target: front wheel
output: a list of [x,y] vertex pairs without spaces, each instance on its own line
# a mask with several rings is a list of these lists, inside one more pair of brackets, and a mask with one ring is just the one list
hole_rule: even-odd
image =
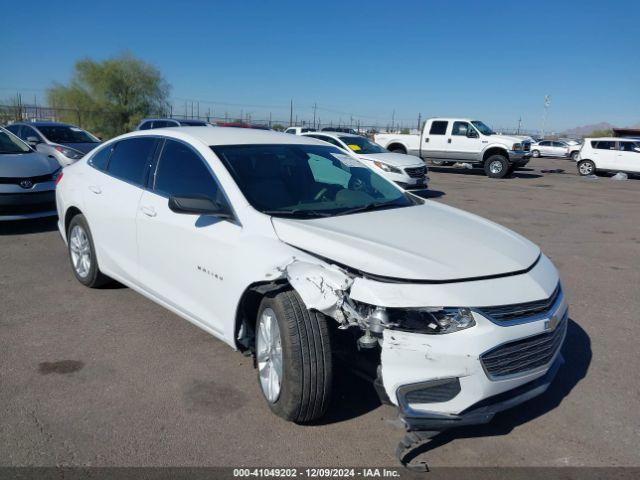
[[291,289],[269,297],[265,297],[261,303],[256,323],[255,348],[259,384],[266,401],[273,412],[284,419],[298,423],[307,423],[322,417],[326,411],[331,397],[332,375],[332,357],[329,333],[324,314],[308,310],[296,292]]
[[487,176],[491,178],[502,178],[506,176],[509,172],[509,168],[510,166],[507,158],[501,155],[491,155],[485,162],[484,169]]
[[590,160],[583,160],[578,163],[577,167],[578,169],[578,173],[582,176],[588,176],[594,174],[596,169],[595,166],[594,162]]

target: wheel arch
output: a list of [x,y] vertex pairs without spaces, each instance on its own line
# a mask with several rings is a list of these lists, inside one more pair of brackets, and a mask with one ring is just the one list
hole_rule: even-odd
[[386,149],[390,151],[392,151],[395,149],[399,149],[403,150],[406,154],[408,151],[407,147],[402,143],[397,141],[392,141],[387,145]]
[[81,210],[75,206],[70,206],[72,207],[68,207],[65,213],[64,220],[64,230],[65,238],[66,238],[68,230],[69,225],[71,221],[76,215],[81,214],[83,214]]
[[487,159],[493,155],[500,155],[504,157],[508,160],[509,160],[509,156],[507,151],[506,148],[498,146],[493,146],[486,149],[483,154],[482,161],[483,166],[485,164],[484,163]]

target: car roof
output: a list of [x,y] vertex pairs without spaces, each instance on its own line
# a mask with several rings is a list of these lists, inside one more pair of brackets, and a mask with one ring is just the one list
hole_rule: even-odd
[[588,137],[590,138],[585,138],[585,141],[621,141],[625,140],[630,141],[637,141],[637,139],[626,138],[620,137],[593,137],[595,138]]
[[61,122],[47,121],[35,121],[31,122],[27,121],[22,121],[20,122],[14,122],[14,124],[27,125],[36,127],[45,126],[59,126],[74,127],[78,128],[75,125]]
[[160,121],[158,120],[165,121],[175,121],[179,123],[180,121],[180,120],[172,118],[167,118],[160,117],[156,118],[144,118],[139,122],[141,123],[147,121]]
[[148,136],[161,135],[189,141],[198,141],[208,146],[226,145],[261,144],[302,144],[327,145],[319,140],[310,137],[287,134],[269,130],[229,127],[212,128],[205,126],[189,126],[185,127],[175,127],[135,131],[116,138],[121,139],[136,136]]

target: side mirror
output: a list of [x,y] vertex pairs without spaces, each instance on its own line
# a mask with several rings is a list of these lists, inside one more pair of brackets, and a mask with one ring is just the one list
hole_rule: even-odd
[[32,136],[28,136],[26,139],[27,143],[28,143],[33,146],[38,145],[36,144],[42,143],[40,139],[38,137]]
[[176,213],[202,215],[210,215],[228,219],[233,218],[232,214],[229,210],[226,205],[222,205],[208,197],[202,196],[171,196],[169,199],[168,206],[170,210]]
[[470,128],[467,132],[467,138],[478,138],[479,136],[476,130],[472,128]]

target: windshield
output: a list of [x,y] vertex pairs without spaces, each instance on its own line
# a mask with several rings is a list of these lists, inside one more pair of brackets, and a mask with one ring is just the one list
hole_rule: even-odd
[[286,145],[240,145],[211,147],[230,173],[245,196],[254,208],[266,214],[277,216],[294,216],[298,218],[310,218],[331,216],[378,208],[395,208],[413,205],[419,203],[349,155],[334,147],[311,145]]
[[382,147],[372,142],[364,137],[354,137],[341,136],[340,139],[343,142],[349,147],[349,149],[359,154],[367,154],[388,153],[388,151]]
[[471,123],[477,128],[481,134],[486,135],[492,135],[496,133],[489,127],[482,122],[480,121],[472,121]]
[[13,135],[3,130],[0,130],[0,154],[19,154],[32,152],[29,146]]
[[76,127],[63,125],[57,125],[53,126],[37,126],[37,129],[50,141],[54,143],[96,143],[100,141],[88,132]]

